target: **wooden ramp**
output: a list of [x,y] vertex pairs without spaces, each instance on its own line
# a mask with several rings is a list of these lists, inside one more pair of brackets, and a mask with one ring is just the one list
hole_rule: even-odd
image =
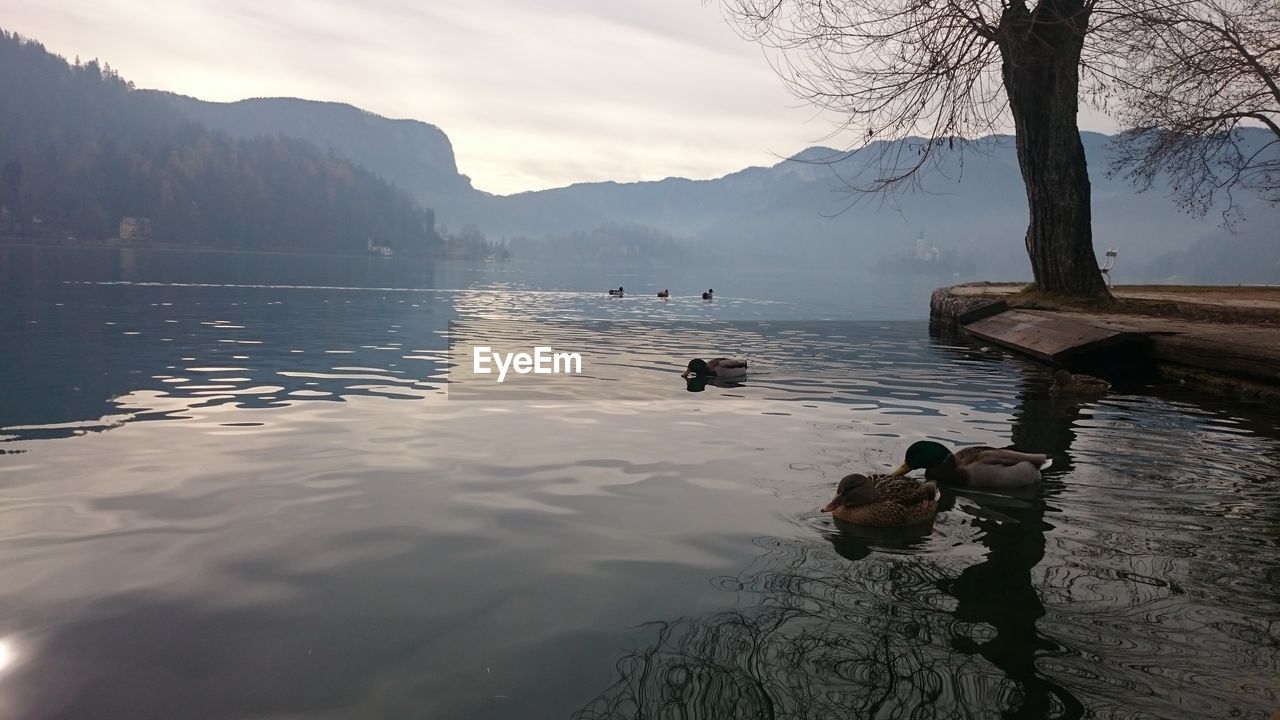
[[1066,318],[1059,314],[1029,310],[1006,310],[993,315],[977,318],[963,325],[966,331],[980,338],[1051,363],[1061,363],[1075,356],[1144,340],[1146,334],[1121,327],[1106,327]]

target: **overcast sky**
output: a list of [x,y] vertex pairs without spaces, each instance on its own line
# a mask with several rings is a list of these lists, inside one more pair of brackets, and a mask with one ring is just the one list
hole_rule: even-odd
[[418,119],[440,126],[452,140],[460,169],[478,188],[502,194],[586,181],[716,177],[750,165],[763,165],[827,139],[833,124],[790,96],[755,45],[741,39],[720,15],[719,3],[696,0],[164,0],[0,0],[0,27],[37,39],[58,54],[105,60],[136,85],[222,101],[265,96],[289,96],[349,103],[389,117]]

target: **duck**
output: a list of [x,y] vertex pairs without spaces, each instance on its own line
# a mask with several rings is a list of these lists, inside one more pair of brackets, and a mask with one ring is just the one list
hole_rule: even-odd
[[902,476],[916,469],[926,469],[925,478],[943,485],[995,488],[1025,487],[1041,481],[1041,470],[1051,463],[1047,455],[985,446],[966,447],[954,453],[939,443],[925,440],[913,443],[906,451],[904,462],[893,472],[892,476]]
[[608,294],[615,297],[622,297],[624,294],[624,290],[621,285],[617,290],[609,289]]
[[1065,369],[1058,369],[1054,374],[1054,382],[1050,389],[1051,393],[1059,395],[1099,395],[1106,394],[1110,389],[1110,383],[1100,378],[1083,374],[1073,374]]
[[669,298],[669,289],[665,289],[657,293],[657,297],[664,299]]
[[834,518],[855,525],[878,527],[894,527],[920,524],[931,520],[935,514],[941,494],[935,481],[923,482],[895,475],[865,475],[856,473],[847,475],[840,480],[834,497],[821,511],[831,513]]
[[747,361],[735,358],[714,358],[708,362],[698,357],[688,362],[686,370],[680,376],[687,379],[691,376],[698,377],[711,377],[727,380],[736,380],[744,378],[747,372]]
[[707,291],[703,292],[701,296],[703,300],[713,300],[713,289],[708,289]]

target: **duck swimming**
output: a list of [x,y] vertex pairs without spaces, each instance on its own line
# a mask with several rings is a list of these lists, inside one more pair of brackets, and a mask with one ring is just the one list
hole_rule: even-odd
[[1081,374],[1073,374],[1065,369],[1058,369],[1054,374],[1054,382],[1050,389],[1051,393],[1059,395],[1101,395],[1107,393],[1110,388],[1110,383],[1102,379],[1093,376]]
[[834,498],[823,508],[823,512],[831,512],[834,518],[851,524],[876,527],[891,527],[911,525],[926,522],[933,518],[941,495],[936,484],[892,475],[875,475],[849,474],[840,480]]
[[903,464],[893,472],[893,476],[902,476],[916,469],[926,469],[925,478],[941,485],[998,488],[1022,487],[1038,483],[1041,479],[1040,470],[1050,463],[1046,454],[1025,453],[1010,449],[1001,449],[984,446],[967,447],[953,453],[940,443],[929,441],[917,441],[908,448]]
[[621,297],[625,294],[622,286],[620,286],[617,290],[609,289],[608,294],[615,297]]
[[707,361],[697,358],[690,361],[681,376],[682,378],[697,377],[712,377],[728,380],[737,380],[746,377],[747,363],[744,359],[728,358],[717,358]]
[[669,289],[665,289],[657,293],[657,297],[665,299],[665,298],[669,298]]
[[713,289],[708,289],[707,291],[703,292],[701,296],[703,300],[713,300]]

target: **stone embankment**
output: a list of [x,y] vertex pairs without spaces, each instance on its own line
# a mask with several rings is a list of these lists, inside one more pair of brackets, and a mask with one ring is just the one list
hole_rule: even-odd
[[1073,368],[1106,369],[1108,365],[1145,364],[1160,374],[1214,393],[1280,404],[1280,287],[1160,286],[1131,286],[1114,288],[1111,302],[1084,305],[1057,301],[1027,291],[1024,284],[972,283],[935,290],[931,300],[931,322],[936,331],[968,334],[1053,364]]

